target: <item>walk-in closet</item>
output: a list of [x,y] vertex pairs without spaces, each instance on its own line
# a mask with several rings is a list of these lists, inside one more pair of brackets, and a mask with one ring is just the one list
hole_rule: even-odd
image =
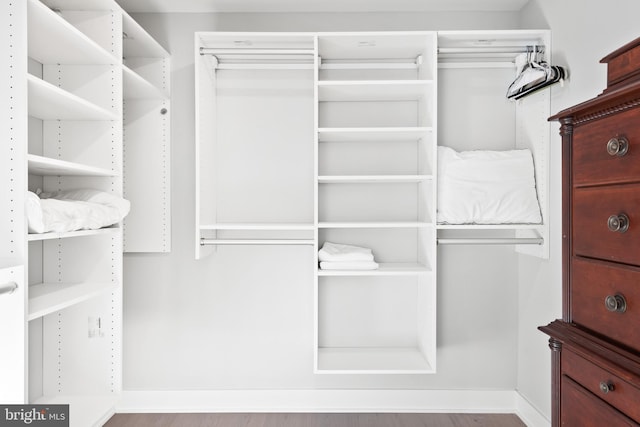
[[[628,67],[638,49],[635,20],[640,8],[633,0],[584,5],[580,0],[371,0],[5,0],[0,8],[5,33],[0,49],[1,114],[0,179],[0,425],[5,405],[36,406],[69,405],[70,427],[92,427],[153,419],[168,425],[185,420],[324,420],[412,420],[396,414],[442,414],[443,419],[500,419],[536,427],[554,427],[565,411],[559,397],[580,389],[587,401],[607,402],[617,419],[637,418],[632,406],[613,400],[640,385],[626,373],[638,372],[633,352],[632,336],[590,334],[602,327],[586,310],[618,323],[634,316],[633,291],[619,288],[613,274],[604,296],[594,280],[566,267],[604,264],[633,276],[632,263],[617,265],[598,242],[591,248],[572,246],[602,233],[612,239],[633,236],[632,208],[612,212],[614,233],[599,216],[610,199],[603,197],[595,210],[565,195],[587,186],[592,196],[620,183],[632,198],[633,179],[602,165],[635,160],[632,127],[609,133],[605,117],[627,117],[636,104],[637,72]],[[589,147],[602,161],[596,171],[574,168],[573,173],[614,173],[616,180],[571,182],[569,155],[581,152],[581,135],[567,133],[571,126],[593,132]],[[585,378],[597,370],[568,368],[562,361],[578,360],[616,375],[587,384]],[[594,236],[576,235],[572,202],[588,222]],[[587,336],[595,342],[617,341],[616,347],[580,349]],[[578,292],[581,281],[594,284],[590,299]]]

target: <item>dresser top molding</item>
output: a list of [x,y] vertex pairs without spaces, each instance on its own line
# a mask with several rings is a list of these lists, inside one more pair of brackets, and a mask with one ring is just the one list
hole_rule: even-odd
[[608,87],[597,97],[564,110],[549,118],[550,121],[559,121],[565,124],[577,125],[599,119],[636,107],[640,105],[640,38],[639,37],[603,58],[599,63],[606,63],[608,67]]

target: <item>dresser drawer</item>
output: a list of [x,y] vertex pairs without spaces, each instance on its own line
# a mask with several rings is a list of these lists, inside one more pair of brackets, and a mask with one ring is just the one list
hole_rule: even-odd
[[638,424],[628,418],[581,387],[569,378],[562,376],[561,385],[562,389],[561,402],[561,425],[565,427],[581,427],[638,426]]
[[[640,107],[630,110],[575,128],[573,138],[573,179],[574,185],[631,182],[640,181]],[[625,137],[628,142],[628,151],[623,155],[610,155],[607,146],[611,139]]]
[[[583,358],[570,350],[564,349],[562,352],[562,369],[563,375],[567,376],[598,398],[606,402],[629,417],[637,421],[640,420],[640,390],[611,373],[602,367]],[[604,425],[615,425],[613,424],[601,424]]]
[[571,265],[572,281],[570,290],[572,321],[640,352],[640,329],[629,325],[640,325],[640,269],[636,268],[617,266],[596,261],[584,260],[574,258]]
[[[575,255],[597,258],[630,264],[640,265],[640,184],[633,184],[587,188],[578,188],[574,190],[573,201],[573,250]],[[611,231],[609,222],[609,218],[617,218],[624,213],[628,219],[628,230]]]

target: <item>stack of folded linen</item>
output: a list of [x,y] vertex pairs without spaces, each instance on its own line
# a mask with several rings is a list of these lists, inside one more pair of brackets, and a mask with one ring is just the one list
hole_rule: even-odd
[[371,249],[367,248],[349,245],[325,242],[323,246],[319,251],[320,268],[324,270],[374,270],[378,268],[378,263],[375,262]]

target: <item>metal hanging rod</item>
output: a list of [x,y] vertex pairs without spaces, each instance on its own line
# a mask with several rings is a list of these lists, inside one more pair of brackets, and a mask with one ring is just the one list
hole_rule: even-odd
[[447,245],[520,245],[524,244],[529,245],[542,245],[545,240],[541,237],[536,237],[534,238],[438,238],[437,240],[438,244]]
[[252,48],[248,49],[236,48],[210,48],[200,47],[200,55],[309,55],[313,56],[316,52],[312,49],[286,48]]
[[309,69],[313,69],[314,58],[307,50],[293,49],[288,50],[244,49],[211,49],[211,52],[202,52],[205,48],[201,48],[201,55],[207,55],[206,58],[210,58],[211,62],[210,66],[215,70],[276,70],[287,69],[292,70]]
[[461,54],[468,55],[479,54],[477,55],[486,54],[493,54],[516,55],[522,53],[536,52],[540,53],[544,53],[545,49],[544,45],[530,45],[526,46],[477,46],[455,47],[442,47],[438,48],[438,54]]
[[216,70],[310,70],[314,69],[313,64],[289,63],[275,63],[271,64],[267,63],[248,63],[228,64],[219,64],[216,68]]
[[287,240],[281,239],[208,239],[202,238],[200,242],[201,246],[208,245],[215,245],[219,246],[228,245],[296,245],[314,245],[316,241],[308,239],[291,239]]
[[13,293],[18,288],[18,284],[15,282],[8,282],[0,287],[0,295]]
[[374,59],[339,59],[329,60],[319,57],[319,67],[322,69],[329,70],[333,69],[337,70],[354,69],[415,69],[421,66],[423,62],[423,57],[420,55],[415,58],[399,59],[382,59],[378,58]]

